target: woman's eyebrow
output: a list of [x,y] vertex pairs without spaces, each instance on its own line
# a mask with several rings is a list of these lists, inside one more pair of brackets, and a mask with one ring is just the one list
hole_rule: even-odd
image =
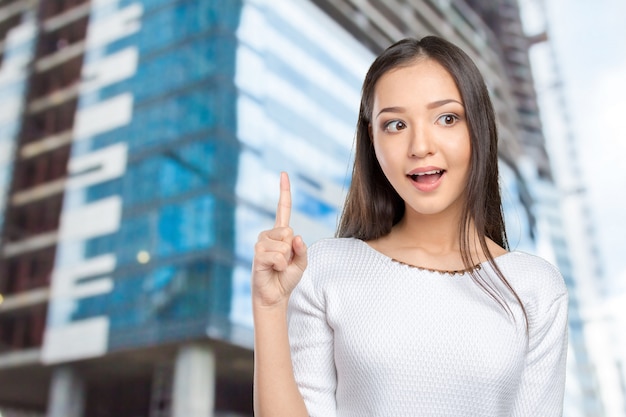
[[[429,103],[427,106],[428,109],[432,109],[437,108],[449,103],[456,103],[462,106],[464,105],[461,102],[455,99],[443,99],[439,100]],[[376,118],[377,118],[383,113],[401,113],[406,112],[406,109],[403,107],[392,106],[394,107],[387,107],[382,109],[377,113]]]
[[376,118],[377,118],[383,113],[401,113],[406,112],[406,109],[403,107],[387,107],[382,109],[377,113]]
[[442,100],[435,101],[433,102],[428,104],[427,107],[428,109],[432,109],[443,106],[444,105],[453,102],[453,103],[457,103],[462,106],[464,105],[459,101],[454,99],[444,99]]

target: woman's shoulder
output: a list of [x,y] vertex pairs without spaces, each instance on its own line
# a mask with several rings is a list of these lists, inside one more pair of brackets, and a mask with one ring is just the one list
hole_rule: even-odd
[[558,281],[562,280],[561,273],[555,265],[544,258],[536,255],[521,251],[514,250],[514,251],[507,252],[495,258],[497,264],[502,267],[511,269],[513,271],[519,271],[523,273],[535,273],[551,277]]
[[355,238],[324,238],[313,243],[308,249],[308,255],[309,265],[319,263],[330,265],[336,265],[335,261],[342,263],[348,263],[354,260],[363,260],[364,257],[367,256],[366,245],[363,241]]
[[354,271],[361,263],[363,259],[363,251],[365,244],[360,240],[352,238],[324,238],[310,245],[307,252],[308,263],[301,281],[297,287],[295,293],[311,291],[319,295],[328,290],[329,286],[335,286],[353,276]]
[[567,296],[567,288],[563,276],[555,265],[543,258],[539,256],[520,251],[510,251],[494,259],[504,275],[517,292],[525,298],[529,297],[536,298],[542,298],[553,301],[563,296]]
[[352,253],[361,246],[362,246],[364,242],[355,238],[326,238],[319,240],[312,244],[309,249],[309,254],[317,256],[326,255]]
[[308,250],[308,264],[307,269],[319,273],[324,272],[325,275],[330,274],[341,274],[352,269],[357,265],[363,265],[368,263],[368,259],[372,256],[371,251],[365,242],[355,238],[325,238],[317,241],[310,246]]

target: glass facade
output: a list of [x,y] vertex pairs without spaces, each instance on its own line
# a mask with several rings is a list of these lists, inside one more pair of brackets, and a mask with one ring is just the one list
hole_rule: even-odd
[[254,243],[260,230],[273,224],[280,170],[291,173],[294,205],[293,226],[308,242],[333,234],[347,177],[361,81],[373,56],[327,17],[306,2],[236,1],[100,1],[92,2],[78,106],[55,265],[44,346],[44,360],[49,363],[98,356],[113,350],[208,337],[250,346],[249,338],[237,339],[237,329],[252,330],[249,277]]

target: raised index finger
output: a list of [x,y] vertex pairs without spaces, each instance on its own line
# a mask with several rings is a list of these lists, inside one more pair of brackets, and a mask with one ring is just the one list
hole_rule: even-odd
[[288,227],[289,225],[291,209],[292,204],[291,199],[290,185],[289,178],[286,172],[281,172],[280,179],[280,193],[278,205],[276,214],[276,218],[275,227]]

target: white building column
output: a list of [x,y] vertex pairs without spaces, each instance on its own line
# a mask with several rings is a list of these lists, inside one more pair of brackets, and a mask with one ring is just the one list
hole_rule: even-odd
[[85,385],[82,378],[75,369],[70,366],[61,366],[54,370],[52,374],[47,411],[46,417],[83,417],[85,398]]
[[172,417],[213,417],[214,413],[216,369],[214,353],[210,347],[197,344],[192,344],[180,347],[175,361],[173,395]]

